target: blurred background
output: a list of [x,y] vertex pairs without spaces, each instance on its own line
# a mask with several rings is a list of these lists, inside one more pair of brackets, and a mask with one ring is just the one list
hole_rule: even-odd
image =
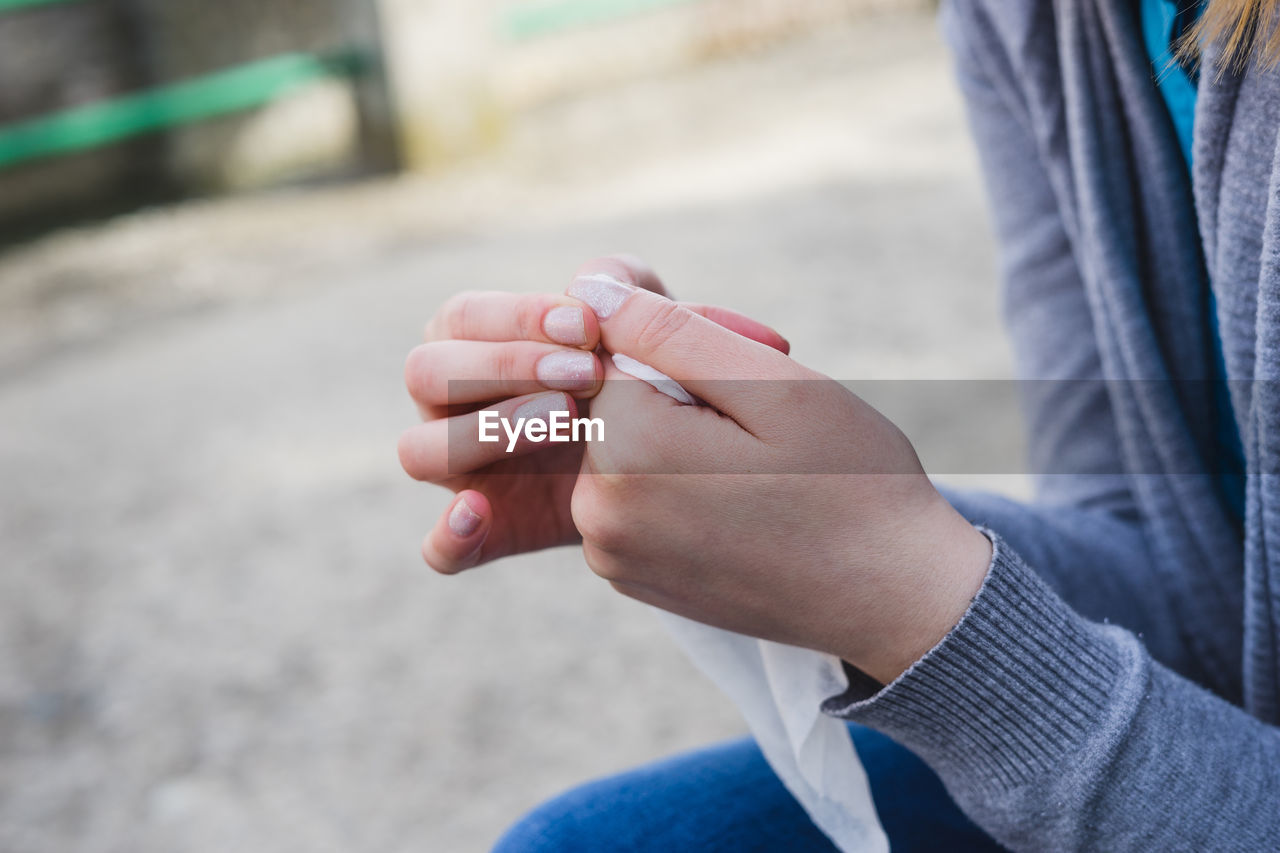
[[690,667],[644,607],[612,594],[571,549],[527,556],[447,580],[424,568],[417,547],[449,496],[402,475],[394,442],[415,416],[401,384],[402,361],[436,306],[460,288],[560,291],[583,259],[620,250],[644,255],[679,297],[733,306],[780,329],[802,362],[842,379],[1008,377],[983,198],[931,2],[924,0],[500,0],[0,0],[0,676],[0,851],[480,851],[523,811],[572,783],[745,730],[734,709]]

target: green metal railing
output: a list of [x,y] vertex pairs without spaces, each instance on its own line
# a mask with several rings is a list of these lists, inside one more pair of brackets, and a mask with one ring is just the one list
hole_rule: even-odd
[[[370,65],[369,58],[355,51],[335,56],[290,53],[136,93],[73,108],[0,127],[0,170],[35,160],[87,150],[170,128],[260,107],[303,85],[331,77],[359,77]],[[499,33],[511,41],[522,41],[664,8],[691,3],[697,0],[534,0],[511,7],[498,21]],[[36,7],[85,2],[89,0],[0,0],[0,15]],[[386,100],[384,93],[371,100]]]
[[358,75],[368,64],[357,54],[344,54],[327,57],[293,52],[134,94],[69,109],[0,128],[0,169],[37,159],[83,151],[171,127],[260,107],[303,85],[325,78]]
[[52,5],[73,2],[79,2],[82,0],[0,0],[0,14],[11,11],[32,7]]
[[[360,119],[359,141],[365,166],[380,171],[398,169],[400,160],[393,128],[393,111],[381,58],[381,37],[376,8],[372,3],[340,3],[339,25],[343,34],[343,48],[326,52],[291,52],[226,68],[198,76],[0,126],[0,171],[23,163],[88,150],[167,129],[261,107],[298,88],[326,78],[347,78],[351,83]],[[0,0],[0,16],[61,4],[88,3],[92,0]]]

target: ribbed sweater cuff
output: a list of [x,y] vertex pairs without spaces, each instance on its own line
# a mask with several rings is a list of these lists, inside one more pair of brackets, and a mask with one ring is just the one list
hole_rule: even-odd
[[958,772],[967,786],[996,791],[1016,786],[1061,763],[1095,731],[1107,713],[1108,701],[1123,670],[1124,645],[1113,630],[1087,621],[1068,608],[995,533],[982,530],[993,542],[993,558],[983,585],[959,624],[935,647],[891,684],[870,695],[856,686],[824,703],[823,711],[882,731],[922,757],[950,782]]

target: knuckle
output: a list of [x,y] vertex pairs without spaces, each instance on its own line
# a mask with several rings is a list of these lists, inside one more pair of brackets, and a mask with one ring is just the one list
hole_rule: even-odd
[[516,314],[517,332],[521,340],[540,340],[544,338],[542,327],[543,317],[550,306],[546,297],[534,297],[525,300]]
[[621,563],[606,556],[598,555],[592,559],[588,560],[588,566],[596,576],[613,584],[619,583],[625,580]]
[[397,450],[400,463],[405,472],[413,479],[423,481],[430,479],[431,473],[426,462],[424,451],[418,429],[412,428],[403,433],[398,441]]
[[431,403],[438,402],[441,395],[441,380],[438,361],[435,357],[435,352],[430,344],[423,344],[411,351],[406,361],[405,370],[405,382],[410,395],[417,401]]
[[614,507],[619,511],[626,512],[633,501],[638,483],[636,476],[622,471],[601,472],[594,475],[596,489],[601,500]]
[[461,339],[466,337],[475,311],[477,291],[467,290],[458,293],[449,298],[441,310],[442,324],[445,334],[448,338]]
[[614,553],[624,549],[629,535],[628,525],[619,520],[625,514],[599,495],[580,489],[575,491],[571,504],[571,511],[574,522],[585,543],[591,544],[592,548],[603,553]]
[[590,569],[596,576],[613,584],[622,584],[625,580],[625,567],[622,561],[617,560],[604,550],[587,543],[583,546],[584,559]]
[[674,302],[663,301],[656,304],[650,316],[646,318],[638,330],[636,337],[637,346],[644,352],[650,352],[663,348],[674,339],[694,315],[686,308]]
[[617,579],[606,579],[614,591],[629,598],[639,601],[646,601],[641,592],[640,588],[633,584]]
[[503,383],[509,383],[530,378],[528,369],[522,370],[522,359],[520,350],[514,346],[500,346],[495,354],[492,369],[494,374],[491,378]]
[[421,379],[427,358],[426,344],[413,348],[406,358],[404,368],[404,379],[406,388],[414,398],[419,398],[422,387]]
[[606,526],[603,513],[599,511],[595,503],[580,497],[581,490],[575,492],[571,502],[571,514],[574,524],[582,538],[584,542],[594,544],[600,540]]
[[803,412],[810,411],[810,406],[821,401],[815,397],[813,386],[815,383],[807,381],[785,381],[777,384],[779,396],[775,409],[786,412],[791,411]]
[[[613,500],[631,500],[641,484],[640,475],[655,473],[660,469],[659,456],[652,451],[654,436],[642,429],[638,429],[621,418],[606,419],[612,431],[607,442],[591,445],[591,454],[593,477],[599,490]],[[652,427],[646,424],[645,429],[666,430],[663,423]],[[684,440],[688,436],[682,435],[677,439]],[[598,409],[592,409],[592,414],[596,413]]]
[[402,434],[397,443],[397,451],[398,459],[404,472],[415,479],[415,467],[413,463],[412,443],[410,433],[406,431]]

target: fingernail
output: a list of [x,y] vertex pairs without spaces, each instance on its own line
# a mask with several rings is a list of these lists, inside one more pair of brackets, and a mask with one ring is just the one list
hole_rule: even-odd
[[590,307],[599,319],[608,319],[637,288],[604,274],[595,274],[576,278],[567,290],[568,295],[585,303]]
[[460,538],[467,538],[474,534],[479,527],[483,519],[470,506],[465,498],[460,498],[449,514],[447,523],[451,531]]
[[568,407],[562,394],[544,394],[521,405],[513,414],[513,419],[518,422],[522,418],[529,420],[535,419],[548,420],[551,413],[556,412],[567,411]]
[[590,389],[596,382],[595,358],[591,353],[578,351],[560,351],[545,356],[538,361],[536,367],[536,376],[539,382],[549,388],[570,391]]
[[583,311],[582,308],[563,306],[554,308],[547,313],[543,322],[543,329],[548,338],[557,343],[573,346],[581,346],[587,343]]

